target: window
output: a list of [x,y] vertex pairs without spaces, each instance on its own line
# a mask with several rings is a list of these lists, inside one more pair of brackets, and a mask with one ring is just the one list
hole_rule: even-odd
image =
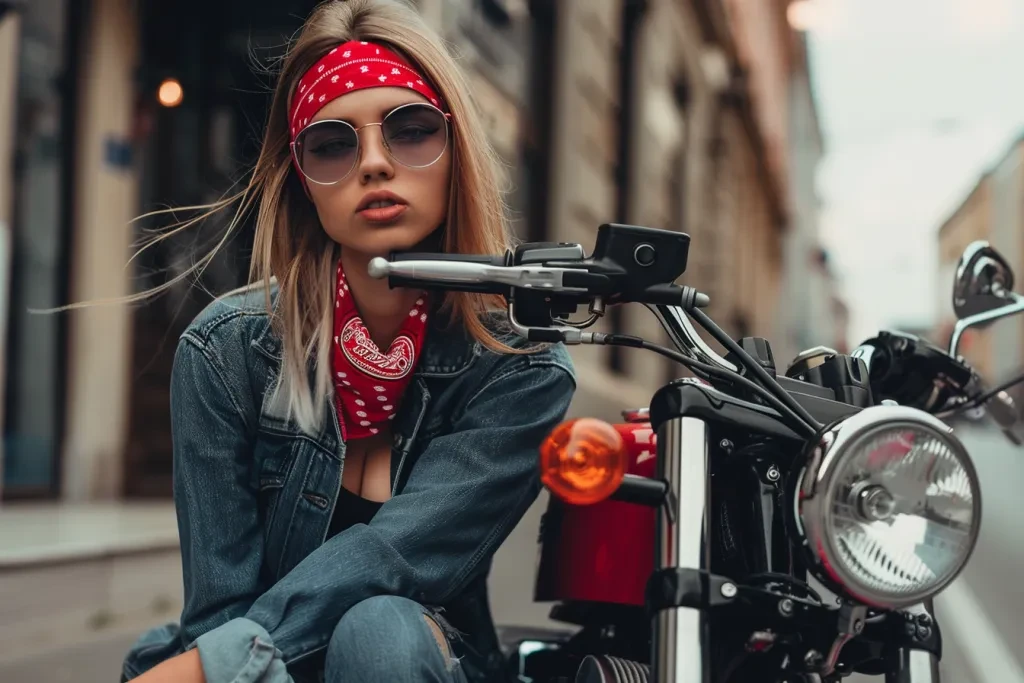
[[557,0],[534,0],[530,5],[530,57],[527,102],[524,119],[523,152],[523,172],[527,196],[525,213],[527,218],[525,237],[527,241],[546,241],[550,235],[548,221],[551,165],[553,160],[551,131],[553,126],[555,70],[552,66],[555,57],[557,29]]
[[[630,214],[629,193],[633,170],[630,162],[635,114],[634,93],[637,56],[637,43],[646,3],[642,0],[626,0],[622,6],[622,36],[619,58],[619,109],[617,159],[615,174],[616,194],[616,220],[620,223],[628,223]],[[608,346],[607,364],[611,372],[625,374],[627,370],[624,347]],[[611,334],[621,334],[625,332],[625,312],[622,306],[609,307],[607,316]]]
[[74,145],[71,137],[76,78],[70,72],[75,63],[77,34],[66,29],[85,23],[64,1],[45,3],[25,3],[20,9],[22,14],[15,116],[12,206],[8,334],[5,364],[7,370],[4,407],[3,498],[56,496],[59,486],[59,458],[64,418],[67,315],[33,315],[28,309],[44,309],[66,304],[68,294],[70,203]]

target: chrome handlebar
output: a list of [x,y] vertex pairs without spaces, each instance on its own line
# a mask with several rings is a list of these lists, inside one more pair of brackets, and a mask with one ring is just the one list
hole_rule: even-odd
[[659,321],[668,334],[674,345],[681,351],[688,354],[696,360],[733,372],[739,372],[739,368],[718,354],[704,341],[683,309],[675,306],[654,305],[648,307]]
[[[423,259],[393,262],[377,256],[368,263],[368,273],[375,279],[398,277],[451,286],[455,289],[462,285],[494,285],[577,295],[587,295],[587,289],[565,284],[565,275],[579,273],[577,269],[532,265],[507,266],[459,261]],[[696,360],[732,372],[738,372],[739,368],[714,351],[701,337],[683,307],[648,303],[647,308],[653,312],[678,350]],[[582,332],[578,327],[561,326],[553,328],[565,335],[565,342],[571,344],[592,343],[594,334]],[[517,333],[526,336],[528,329],[516,321],[514,304],[509,303],[509,319]],[[603,303],[599,303],[597,308],[603,308]]]
[[380,257],[375,257],[368,263],[368,272],[375,280],[393,276],[449,284],[455,286],[462,284],[492,284],[504,286],[555,291],[570,294],[586,294],[586,288],[568,286],[563,283],[565,274],[574,274],[578,272],[574,269],[540,266],[502,266],[458,261],[416,260],[392,262]]

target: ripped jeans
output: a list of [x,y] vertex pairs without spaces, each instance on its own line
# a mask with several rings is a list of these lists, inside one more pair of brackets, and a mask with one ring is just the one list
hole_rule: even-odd
[[[288,667],[288,678],[296,683],[467,683],[467,677],[459,660],[461,636],[439,613],[407,598],[392,596],[375,596],[355,605],[344,615],[335,628],[326,650]],[[133,661],[131,665],[126,662],[121,680],[125,683],[166,658],[181,653],[176,641],[177,625],[170,625],[150,632],[166,642],[164,646],[153,648],[142,669]],[[227,673],[209,672],[224,679]]]
[[324,683],[395,683],[467,683],[452,642],[458,640],[457,634],[441,616],[407,598],[392,596],[376,596],[357,604],[348,611],[336,626],[322,661],[322,669],[317,678]]

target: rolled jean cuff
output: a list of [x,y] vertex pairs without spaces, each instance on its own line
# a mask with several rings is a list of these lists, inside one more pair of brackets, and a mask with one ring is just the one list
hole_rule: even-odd
[[247,618],[236,618],[199,637],[189,649],[198,648],[206,683],[292,683],[283,661],[281,652],[273,644],[269,634],[262,626]]

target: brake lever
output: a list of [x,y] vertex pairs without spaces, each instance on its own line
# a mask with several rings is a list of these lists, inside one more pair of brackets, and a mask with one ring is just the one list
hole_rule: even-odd
[[[1005,390],[1000,390],[982,403],[977,404],[961,413],[970,419],[977,420],[987,413],[1000,428],[1006,438],[1016,446],[1024,445],[1024,440],[1016,431],[1020,421],[1020,415],[1013,399]],[[973,402],[985,395],[987,390],[983,381],[977,372],[972,372],[972,377],[968,387],[968,402]]]
[[1019,413],[1011,396],[1005,391],[1000,391],[988,401],[987,405],[989,413],[1002,430],[1005,436],[1015,445],[1019,446],[1024,444],[1024,440],[1018,435],[1015,429],[1019,422]]

